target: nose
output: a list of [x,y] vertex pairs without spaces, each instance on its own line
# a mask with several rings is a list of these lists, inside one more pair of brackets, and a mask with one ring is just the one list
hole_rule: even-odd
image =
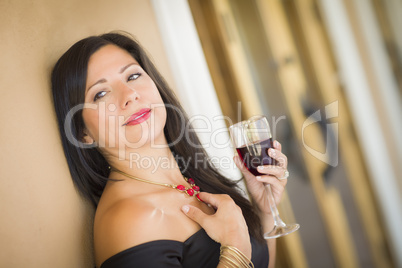
[[134,88],[129,86],[126,84],[122,84],[120,87],[120,96],[121,102],[120,100],[121,106],[121,108],[124,109],[130,105],[130,103],[132,103],[137,101],[140,99],[140,95],[138,93]]

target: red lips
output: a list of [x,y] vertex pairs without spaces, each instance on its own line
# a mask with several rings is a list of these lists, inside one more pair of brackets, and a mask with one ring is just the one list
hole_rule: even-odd
[[151,113],[152,110],[149,108],[144,108],[139,111],[130,116],[130,117],[123,125],[123,126],[130,125],[136,125],[141,123],[145,121],[150,117]]

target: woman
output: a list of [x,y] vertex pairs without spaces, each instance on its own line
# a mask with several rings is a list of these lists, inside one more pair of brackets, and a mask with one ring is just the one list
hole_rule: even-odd
[[[281,145],[277,142],[269,154],[280,162],[280,166],[266,166],[259,170],[266,176],[254,177],[235,156],[235,162],[244,175],[252,203],[242,196],[235,183],[219,174],[207,160],[207,156],[175,96],[138,43],[125,34],[111,33],[84,39],[73,45],[57,62],[52,73],[52,91],[64,150],[74,182],[81,194],[93,202],[96,208],[94,223],[94,239],[95,259],[97,267],[246,267],[253,264],[257,267],[273,266],[275,253],[275,240],[268,240],[269,255],[266,242],[261,234],[273,228],[273,221],[266,199],[264,183],[271,183],[276,202],[280,201],[287,179],[282,179],[287,167],[286,156],[281,153]],[[199,165],[200,154],[205,161],[203,165]],[[148,163],[160,163],[155,166]]]

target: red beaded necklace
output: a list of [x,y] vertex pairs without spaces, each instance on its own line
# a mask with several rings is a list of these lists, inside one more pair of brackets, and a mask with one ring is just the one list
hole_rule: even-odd
[[190,187],[185,187],[184,185],[180,185],[161,183],[147,180],[136,177],[119,170],[115,168],[110,168],[111,170],[121,174],[132,179],[143,182],[167,187],[175,189],[188,195],[189,196],[194,196],[198,199],[196,200],[202,201],[199,196],[200,191],[200,187],[196,185],[195,186],[195,182],[192,178],[188,178],[184,176],[183,175],[184,180],[190,184]]

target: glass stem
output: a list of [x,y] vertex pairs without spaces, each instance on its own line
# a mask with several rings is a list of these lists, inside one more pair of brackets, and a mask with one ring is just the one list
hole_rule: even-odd
[[268,200],[271,212],[273,216],[275,226],[278,226],[283,227],[287,225],[280,219],[279,212],[276,205],[273,194],[271,189],[271,185],[267,183],[266,187],[268,191]]

